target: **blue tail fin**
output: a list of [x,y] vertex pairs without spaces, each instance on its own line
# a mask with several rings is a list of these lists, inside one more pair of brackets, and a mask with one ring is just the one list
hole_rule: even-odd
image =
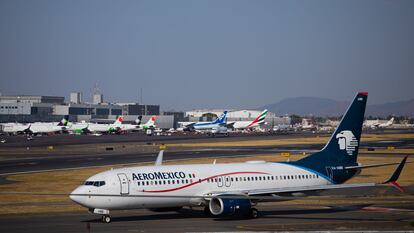
[[322,150],[307,157],[292,163],[316,171],[330,178],[335,183],[341,183],[352,177],[356,171],[353,172],[344,170],[343,167],[357,164],[358,147],[360,142],[362,127],[367,100],[368,93],[364,92],[360,92],[356,96],[343,117],[340,123],[328,142]]
[[226,123],[227,113],[227,111],[224,111],[213,123],[223,124]]

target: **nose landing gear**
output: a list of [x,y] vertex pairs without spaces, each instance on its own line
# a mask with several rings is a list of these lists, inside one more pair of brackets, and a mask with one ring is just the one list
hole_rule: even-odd
[[102,222],[106,223],[110,223],[111,221],[111,217],[108,215],[103,215],[102,218]]

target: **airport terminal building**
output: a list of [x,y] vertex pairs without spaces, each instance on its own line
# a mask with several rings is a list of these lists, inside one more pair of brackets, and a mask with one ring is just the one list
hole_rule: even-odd
[[[151,115],[160,115],[160,105],[146,105],[135,103],[104,103],[102,94],[99,98],[94,98],[94,103],[82,103],[80,93],[71,93],[69,103],[65,103],[65,97],[55,96],[35,96],[29,95],[7,96],[0,96],[0,122],[19,122],[24,123],[40,121],[44,122],[53,121],[59,121],[64,115],[69,115],[69,121],[77,121],[110,122],[112,123],[116,117],[121,115],[128,116],[124,120],[133,122],[139,115],[143,115],[143,121],[150,118]],[[157,117],[161,125],[167,128],[173,126],[173,116],[166,117]]]
[[[65,102],[65,97],[55,96],[38,96],[30,95],[0,96],[0,123],[9,122],[20,122],[20,123],[60,121],[64,115],[69,115],[69,121],[76,122],[84,121],[88,122],[107,123],[112,123],[116,120],[117,116],[123,115],[125,123],[133,123],[137,120],[138,116],[142,116],[142,123],[148,121],[152,115],[156,115],[156,123],[157,127],[166,129],[179,127],[178,122],[188,121],[192,122],[205,121],[211,121],[215,119],[223,113],[224,109],[206,109],[194,110],[186,112],[167,112],[161,113],[159,105],[148,105],[136,103],[108,103],[103,101],[103,95],[99,94],[94,94],[92,103],[82,102],[82,94],[74,92],[70,94],[70,98],[69,102]],[[254,120],[263,110],[229,110],[227,121],[245,121]],[[273,113],[269,112],[266,117],[264,128],[269,129],[278,124],[290,124],[291,120],[289,116],[283,117],[278,117]]]

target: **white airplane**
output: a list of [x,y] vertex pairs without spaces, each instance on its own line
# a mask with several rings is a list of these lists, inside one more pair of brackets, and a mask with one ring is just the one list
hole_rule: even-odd
[[120,119],[122,124],[119,127],[119,132],[126,132],[131,131],[138,130],[140,126],[139,126],[141,122],[142,116],[140,116],[135,120],[136,124],[129,124],[123,123],[123,118]]
[[3,123],[2,126],[2,131],[10,135],[16,134],[20,134],[29,133],[29,130],[30,124],[12,123]]
[[153,129],[157,126],[155,124],[156,116],[154,115],[144,124],[139,124],[137,128],[133,130],[139,130],[137,131],[144,130]]
[[69,116],[65,116],[61,121],[57,123],[55,122],[37,122],[29,124],[29,126],[28,130],[29,134],[35,134],[33,135],[42,134],[48,134],[61,132],[65,130],[66,130],[66,126],[68,122],[67,117]]
[[252,121],[236,121],[228,122],[226,126],[229,128],[238,129],[238,130],[247,129],[256,128],[265,123],[265,118],[268,111],[266,108],[265,110]]
[[394,117],[393,116],[390,120],[384,123],[378,125],[379,128],[386,128],[392,125],[394,121]]
[[45,124],[37,123],[39,124],[37,124],[33,123],[35,124],[30,124],[30,126],[27,130],[31,133],[29,134],[44,134],[57,133],[62,131],[66,129],[65,128],[64,126]]
[[70,132],[70,133],[77,134],[87,134],[89,132],[88,127],[89,127],[89,123],[82,121],[83,122],[72,123],[68,123],[66,130]]
[[302,119],[302,123],[300,128],[303,130],[316,130],[317,127],[314,125],[308,122],[310,121],[307,119]]
[[380,123],[379,120],[366,120],[364,123],[364,127],[367,127],[373,129],[382,128],[386,128],[392,125],[394,121],[394,117],[393,116],[390,120],[384,123]]
[[210,122],[190,122],[184,125],[183,124],[184,130],[191,130],[189,131],[198,130],[211,130],[219,126],[224,126],[226,125],[227,113],[229,112],[225,111],[215,120]]
[[2,124],[3,128],[3,132],[11,135],[14,134],[43,134],[59,132],[65,129],[66,128],[67,120],[67,116],[66,116],[59,122],[37,122],[26,124],[8,122],[10,123],[4,123]]
[[110,124],[105,124],[89,123],[88,126],[87,130],[91,132],[92,133],[115,133],[119,132],[120,128],[122,124],[123,118],[121,115],[120,117],[118,117],[114,123]]
[[76,188],[70,195],[70,199],[82,206],[88,208],[90,212],[102,215],[102,221],[107,223],[111,222],[110,211],[115,210],[146,208],[160,211],[178,209],[184,206],[204,206],[206,214],[219,217],[225,216],[257,217],[258,211],[254,207],[259,201],[278,201],[287,200],[282,196],[289,196],[295,198],[324,190],[361,187],[370,187],[390,183],[402,190],[396,182],[408,157],[403,159],[391,177],[383,183],[359,183],[343,184],[360,173],[360,169],[390,165],[399,163],[363,165],[357,162],[357,158],[367,97],[367,92],[358,93],[329,141],[322,150],[297,161],[287,162],[276,162],[254,161],[243,163],[210,164],[162,165],[163,150],[160,152],[154,166],[144,166],[114,169],[99,173],[88,178],[83,185]]

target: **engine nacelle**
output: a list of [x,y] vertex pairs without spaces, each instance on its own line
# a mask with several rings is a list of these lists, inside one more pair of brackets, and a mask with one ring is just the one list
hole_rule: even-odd
[[211,213],[216,216],[220,215],[224,216],[241,215],[248,215],[251,211],[251,202],[249,199],[245,198],[221,198],[224,196],[215,196],[217,197],[213,197],[209,203],[209,208]]

